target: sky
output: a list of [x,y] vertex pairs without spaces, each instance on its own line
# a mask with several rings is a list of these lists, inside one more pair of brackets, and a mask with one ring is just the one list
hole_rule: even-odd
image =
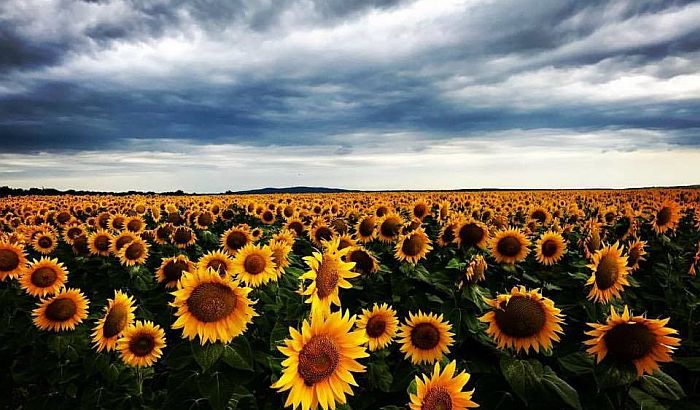
[[358,189],[547,188],[627,187],[700,184],[700,2],[663,0],[570,1],[560,0],[195,0],[5,0],[0,3],[0,185],[117,191],[136,190],[206,192],[306,185]]

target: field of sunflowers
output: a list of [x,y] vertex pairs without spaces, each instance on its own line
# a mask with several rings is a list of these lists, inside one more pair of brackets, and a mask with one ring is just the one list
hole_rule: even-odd
[[689,189],[652,189],[617,191],[555,191],[302,194],[181,196],[19,196],[0,199],[0,408],[283,409],[455,410],[476,407],[487,409],[700,409],[700,282],[695,275],[700,263],[700,191]]

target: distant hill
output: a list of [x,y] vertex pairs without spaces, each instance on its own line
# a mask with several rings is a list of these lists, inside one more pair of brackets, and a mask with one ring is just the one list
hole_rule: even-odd
[[295,186],[297,187],[291,187],[277,188],[269,187],[257,189],[241,191],[231,192],[229,193],[242,194],[268,194],[291,193],[297,194],[304,193],[330,193],[353,192],[358,192],[348,190],[335,188],[317,187]]

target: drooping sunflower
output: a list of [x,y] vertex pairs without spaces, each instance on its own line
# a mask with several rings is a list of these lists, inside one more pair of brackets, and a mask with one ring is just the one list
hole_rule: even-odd
[[172,326],[173,330],[183,328],[183,336],[191,340],[198,336],[201,344],[220,341],[226,344],[244,332],[254,316],[258,316],[250,305],[254,304],[247,297],[252,288],[238,286],[240,282],[222,278],[217,272],[210,270],[197,270],[193,272],[184,272],[178,284],[178,290],[172,293],[176,298],[170,305],[177,308],[177,319]]
[[91,254],[95,255],[104,256],[109,256],[110,252],[110,246],[113,239],[112,235],[108,232],[104,230],[98,230],[98,231],[90,235],[88,239],[88,245]]
[[64,285],[67,279],[68,273],[63,264],[59,263],[58,259],[51,259],[43,257],[39,260],[34,260],[24,272],[20,278],[20,285],[29,295],[33,296],[44,297],[48,295],[56,294]]
[[566,250],[566,244],[563,237],[559,233],[552,231],[548,231],[542,235],[536,243],[536,260],[543,265],[549,266],[558,262],[563,256]]
[[538,353],[540,348],[551,350],[553,341],[559,341],[559,334],[563,333],[560,323],[563,323],[563,316],[560,309],[555,307],[553,301],[542,296],[537,289],[527,291],[524,286],[512,288],[510,293],[498,295],[495,299],[484,299],[487,304],[494,308],[478,319],[489,324],[486,333],[493,338],[499,349],[514,348],[517,353],[521,350],[527,353],[531,348]]
[[124,246],[119,252],[119,258],[122,265],[131,266],[144,263],[148,257],[149,253],[149,245],[144,240],[137,236],[135,239]]
[[3,281],[7,278],[13,279],[18,277],[23,273],[27,266],[27,259],[25,255],[24,248],[16,244],[2,241],[4,242],[0,242],[0,281]]
[[416,394],[411,393],[409,397],[411,401],[409,405],[411,410],[462,410],[479,406],[471,400],[474,390],[466,392],[462,390],[470,378],[469,374],[463,371],[455,375],[456,367],[456,362],[452,361],[446,365],[442,371],[439,362],[435,363],[433,372],[430,378],[424,374],[422,379],[415,375],[416,389]]
[[284,345],[277,348],[287,357],[282,363],[283,369],[281,377],[271,387],[281,392],[290,390],[284,407],[300,408],[304,410],[316,410],[319,405],[324,409],[334,409],[337,403],[346,404],[346,395],[353,395],[351,386],[358,386],[351,372],[364,372],[365,367],[358,363],[357,359],[368,357],[365,347],[366,339],[362,330],[351,331],[355,319],[347,313],[336,312],[325,318],[319,315],[313,316],[310,321],[305,320],[300,331],[290,328],[290,339],[285,340]]
[[371,310],[363,309],[361,314],[356,321],[356,328],[364,331],[366,338],[367,336],[370,351],[374,351],[385,348],[392,342],[396,334],[398,327],[398,320],[396,316],[396,312],[386,303],[379,305],[375,303]]
[[34,325],[43,330],[59,331],[68,329],[73,330],[75,326],[87,318],[89,301],[85,297],[79,289],[67,288],[63,288],[56,295],[40,301],[37,308],[32,311]]
[[509,264],[513,264],[524,260],[529,252],[528,246],[530,245],[530,241],[526,237],[521,231],[515,228],[498,231],[491,241],[490,248],[495,259],[498,263]]
[[301,294],[308,296],[305,302],[311,304],[311,316],[321,315],[325,316],[330,313],[331,303],[340,307],[339,288],[349,289],[353,286],[346,280],[360,275],[352,270],[355,266],[355,262],[344,262],[343,259],[351,249],[337,250],[338,238],[334,238],[323,253],[313,252],[312,256],[303,257],[310,270],[300,276],[300,280],[311,280],[311,282]]
[[247,225],[240,225],[238,226],[234,226],[223,233],[220,240],[222,246],[229,254],[234,255],[243,247],[253,242],[253,240]]
[[271,281],[276,281],[278,277],[275,264],[272,258],[273,253],[269,246],[260,246],[251,243],[240,249],[234,258],[232,267],[234,275],[248,286],[255,288],[265,284]]
[[433,313],[425,314],[420,311],[415,315],[409,312],[409,316],[405,324],[401,325],[400,330],[398,335],[401,346],[400,351],[405,353],[405,358],[410,359],[413,364],[432,363],[441,359],[445,354],[449,353],[449,347],[454,343],[453,334],[451,331],[451,324],[443,319],[443,314],[438,315]]
[[98,353],[104,350],[109,351],[115,350],[119,338],[127,328],[133,324],[135,318],[134,313],[135,309],[133,297],[128,295],[116,289],[114,299],[108,299],[108,303],[104,310],[104,314],[97,322],[92,334],[92,341]]
[[675,202],[668,200],[661,204],[656,213],[652,222],[652,227],[657,233],[662,234],[671,229],[675,229],[676,226],[681,218],[679,205]]
[[170,258],[164,258],[159,268],[156,273],[156,278],[159,283],[164,283],[166,288],[172,288],[176,287],[179,280],[184,272],[193,272],[196,268],[195,264],[191,262],[186,255],[178,255]]
[[378,227],[377,232],[380,241],[386,243],[392,243],[397,239],[401,232],[404,222],[402,218],[398,213],[390,212],[385,215],[381,220]]
[[482,222],[471,219],[468,219],[458,223],[455,233],[454,242],[459,246],[465,248],[473,247],[483,249],[487,246],[489,238],[489,231],[487,226]]
[[51,231],[41,231],[35,235],[32,241],[32,246],[34,250],[44,255],[47,255],[51,253],[56,249],[57,245],[57,238],[55,234]]
[[357,222],[356,229],[356,233],[357,241],[361,243],[365,243],[370,242],[376,237],[377,233],[377,225],[376,218],[373,214],[362,218]]
[[586,352],[596,356],[596,360],[599,364],[607,355],[614,360],[621,362],[632,363],[635,367],[639,377],[646,373],[651,374],[659,368],[658,362],[672,362],[670,355],[676,346],[680,346],[680,338],[669,336],[678,333],[673,329],[665,326],[670,319],[648,319],[643,316],[633,316],[626,305],[621,316],[612,305],[611,312],[605,324],[588,323],[594,329],[585,333],[593,338],[583,342],[589,347]]
[[622,248],[616,243],[596,251],[592,258],[592,263],[587,266],[593,271],[591,276],[586,283],[586,285],[592,285],[588,298],[595,301],[606,303],[613,298],[619,298],[624,286],[629,285],[627,277],[629,270],[627,263],[628,257],[622,255]]
[[215,251],[211,251],[201,257],[197,264],[197,269],[203,270],[212,269],[217,272],[221,276],[225,278],[231,276],[234,270],[234,261],[229,255],[229,254],[219,250]]
[[182,249],[192,245],[196,242],[196,236],[191,228],[184,226],[180,226],[175,228],[171,235],[171,241],[177,248]]
[[482,255],[476,255],[470,262],[467,266],[465,273],[465,278],[467,282],[473,284],[485,280],[485,273],[488,267],[488,265],[485,259]]
[[627,266],[630,268],[630,272],[636,271],[640,266],[640,262],[644,261],[647,254],[646,249],[645,251],[646,242],[636,239],[629,245]]
[[358,245],[351,248],[344,258],[346,262],[354,262],[355,264],[353,270],[358,273],[364,275],[375,273],[379,271],[379,264],[376,257],[368,250]]
[[410,263],[415,264],[420,260],[426,257],[429,251],[432,250],[431,242],[428,236],[422,228],[418,228],[405,235],[401,235],[395,247],[395,258],[400,261],[407,261]]
[[135,325],[127,327],[123,334],[117,341],[117,349],[123,362],[129,366],[138,367],[147,367],[152,365],[161,357],[163,348],[166,346],[165,334],[163,329],[149,321],[136,321]]
[[289,266],[289,255],[292,250],[292,245],[284,241],[278,240],[272,240],[268,246],[272,253],[272,260],[274,265],[277,278],[281,277],[284,273],[286,267]]

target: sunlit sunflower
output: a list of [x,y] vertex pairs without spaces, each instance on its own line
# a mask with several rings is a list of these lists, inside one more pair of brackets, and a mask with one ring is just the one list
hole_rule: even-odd
[[316,247],[320,248],[323,246],[323,242],[331,240],[336,234],[333,228],[325,223],[326,222],[321,221],[315,226],[311,229],[310,233],[310,237],[311,241]]
[[184,226],[180,226],[175,228],[171,235],[171,241],[177,248],[182,249],[192,245],[196,242],[196,236],[191,228]]
[[370,351],[374,351],[385,348],[392,342],[396,334],[398,327],[398,320],[396,316],[396,312],[389,306],[385,303],[380,305],[374,304],[372,310],[363,309],[355,324],[357,328],[364,331],[368,341]]
[[360,274],[352,271],[356,263],[350,262],[345,262],[341,259],[349,252],[351,248],[346,248],[342,250],[337,250],[338,238],[335,238],[323,253],[313,252],[312,256],[303,257],[310,270],[299,277],[301,281],[310,280],[312,281],[301,294],[308,296],[305,302],[311,304],[311,316],[322,315],[324,316],[330,314],[331,304],[340,306],[339,288],[351,289],[352,285],[345,279],[356,277]]
[[430,207],[426,201],[421,199],[414,204],[412,208],[412,213],[413,217],[422,220],[430,214]]
[[433,313],[425,314],[420,311],[415,315],[409,312],[409,317],[401,327],[398,335],[401,346],[400,351],[405,353],[405,358],[410,359],[413,364],[432,363],[441,359],[445,354],[449,353],[449,347],[454,343],[453,334],[451,331],[451,324],[447,321],[443,320],[443,314],[438,315]]
[[538,224],[544,225],[548,224],[551,220],[552,216],[550,212],[544,207],[539,206],[537,207],[533,207],[530,212],[529,217],[531,220],[535,220]]
[[613,298],[619,298],[624,286],[629,285],[627,277],[629,270],[627,266],[627,256],[622,256],[622,249],[618,243],[597,250],[592,258],[592,263],[588,266],[593,272],[586,285],[592,285],[588,298],[595,301],[606,303]]
[[197,269],[205,270],[212,269],[217,272],[221,276],[225,278],[231,276],[234,270],[234,262],[228,253],[218,250],[216,251],[210,251],[201,257],[197,264]]
[[278,278],[283,275],[286,267],[289,266],[289,256],[292,251],[292,245],[284,241],[278,240],[272,240],[268,246],[272,253],[272,259],[275,269],[276,274]]
[[402,217],[398,214],[393,212],[389,212],[379,222],[377,231],[378,237],[381,242],[387,243],[391,243],[395,241],[399,236],[401,234],[401,230],[404,224]]
[[263,224],[270,225],[274,224],[276,219],[275,214],[270,210],[266,210],[260,215],[260,219]]
[[122,265],[131,266],[144,263],[148,257],[149,253],[149,245],[144,240],[138,237],[131,242],[125,245],[119,252],[119,258]]
[[89,301],[85,297],[79,289],[68,288],[64,288],[54,296],[40,301],[37,308],[33,310],[32,314],[34,323],[39,329],[44,330],[60,331],[69,329],[74,330],[75,326],[87,318]]
[[196,268],[194,263],[190,261],[186,255],[179,255],[169,258],[164,258],[159,268],[156,273],[156,278],[159,283],[164,283],[166,288],[174,288],[184,272],[193,272]]
[[209,228],[216,220],[215,215],[210,211],[204,211],[197,214],[194,219],[194,224],[197,229],[201,230],[205,230]]
[[114,214],[109,218],[108,227],[110,230],[117,231],[123,231],[126,220],[126,217],[122,214]]
[[20,278],[20,285],[29,295],[33,296],[44,297],[48,295],[56,294],[64,285],[67,279],[68,273],[63,264],[59,263],[58,259],[51,259],[43,257],[39,260],[34,260],[24,272]]
[[487,246],[489,238],[489,231],[487,226],[483,223],[479,221],[469,219],[460,222],[455,230],[454,242],[459,246],[467,249],[473,247],[483,249]]
[[160,245],[164,245],[170,241],[170,237],[175,228],[170,224],[161,224],[153,230],[154,232],[154,241]]
[[368,250],[358,245],[351,248],[344,258],[345,262],[354,262],[355,264],[353,271],[363,275],[372,274],[378,272],[379,268],[379,264],[376,257]]
[[645,251],[646,242],[636,239],[629,245],[627,265],[630,269],[631,272],[633,272],[640,268],[640,262],[644,261],[647,254],[646,249]]
[[141,232],[145,229],[146,225],[141,216],[133,216],[126,219],[125,226],[126,230],[133,233],[137,234]]
[[235,276],[248,286],[255,288],[265,284],[271,281],[276,281],[278,277],[275,264],[272,258],[272,250],[267,246],[262,246],[249,244],[238,251],[234,259],[232,268]]
[[338,249],[341,250],[345,248],[352,247],[357,245],[357,241],[350,236],[348,233],[339,236],[339,242]]
[[433,372],[430,378],[424,374],[422,379],[417,376],[415,377],[416,387],[416,394],[410,393],[410,410],[462,410],[479,406],[471,400],[474,390],[466,392],[462,390],[470,378],[469,374],[463,371],[455,375],[456,367],[456,362],[452,361],[446,365],[442,371],[439,362],[435,363]]
[[177,308],[177,319],[172,326],[173,330],[183,328],[183,336],[191,340],[198,336],[201,344],[220,341],[224,343],[228,343],[246,330],[253,317],[257,315],[251,306],[253,303],[246,297],[253,289],[246,287],[241,287],[238,280],[234,281],[222,278],[219,274],[210,269],[184,273],[178,284],[178,290],[172,293],[176,298],[170,305]]
[[537,289],[527,291],[524,286],[512,287],[510,294],[500,294],[494,299],[483,299],[493,309],[478,319],[489,324],[486,333],[493,338],[499,349],[514,348],[517,353],[521,350],[527,353],[531,348],[538,353],[541,347],[545,350],[551,350],[553,341],[559,341],[559,334],[563,334],[563,330],[560,325],[563,321],[561,310],[555,307],[553,301],[542,296]]
[[405,235],[400,236],[395,248],[395,258],[400,261],[407,261],[410,263],[415,264],[420,260],[426,257],[429,251],[432,250],[431,242],[428,236],[422,228],[418,228]]
[[467,282],[473,284],[485,280],[485,273],[488,267],[488,265],[485,259],[482,255],[476,255],[470,262],[467,266],[465,273],[465,278]]
[[652,222],[652,227],[657,233],[662,234],[671,229],[675,229],[681,217],[680,212],[680,208],[678,204],[672,201],[664,201],[657,211]]
[[3,281],[7,278],[13,279],[18,277],[23,273],[27,266],[27,259],[25,255],[24,248],[16,244],[8,242],[0,242],[0,281]]
[[239,225],[231,228],[222,234],[220,241],[222,246],[229,254],[234,255],[243,247],[253,242],[253,239],[247,226],[248,225]]
[[362,218],[358,221],[355,228],[357,241],[361,243],[366,243],[372,241],[376,237],[377,233],[377,220],[374,215],[370,215]]
[[491,250],[494,257],[498,263],[511,264],[524,260],[529,252],[528,246],[530,245],[530,241],[526,237],[520,230],[513,228],[499,231],[498,231],[491,241]]
[[110,243],[110,253],[116,257],[118,257],[120,252],[123,247],[137,238],[137,235],[129,231],[125,231],[113,237]]
[[590,347],[586,351],[595,356],[599,364],[607,355],[617,362],[632,363],[636,368],[638,376],[642,376],[644,373],[651,374],[659,368],[658,362],[668,362],[672,361],[670,354],[680,343],[680,338],[669,336],[678,333],[673,328],[665,327],[670,319],[648,319],[643,316],[632,316],[626,305],[621,316],[611,305],[611,312],[605,324],[588,323],[594,329],[585,333],[593,338],[583,342]]
[[290,328],[290,339],[285,340],[284,345],[277,348],[287,357],[282,363],[283,368],[281,377],[271,387],[282,392],[290,390],[284,407],[300,408],[304,410],[315,410],[320,406],[324,409],[336,409],[336,403],[346,404],[346,395],[353,395],[351,386],[358,386],[351,372],[365,372],[365,367],[358,363],[357,359],[368,357],[365,347],[366,339],[362,330],[351,331],[355,319],[347,313],[336,312],[325,318],[319,315],[312,316],[311,321],[304,320],[300,331]]
[[97,352],[115,350],[119,338],[127,328],[133,324],[135,307],[133,298],[116,289],[114,299],[108,299],[108,303],[104,310],[104,315],[97,321],[96,325],[93,329],[92,340]]
[[295,217],[288,219],[285,225],[285,227],[291,231],[295,232],[295,233],[297,237],[301,236],[305,233],[306,229],[306,227],[303,222],[298,218]]
[[296,238],[296,232],[289,229],[285,228],[273,235],[271,241],[280,241],[285,243],[290,246],[294,245]]
[[563,256],[566,250],[566,244],[563,237],[559,233],[552,231],[548,231],[542,235],[536,243],[536,260],[540,263],[547,266],[557,263]]
[[166,346],[165,334],[163,329],[149,321],[136,321],[135,325],[127,327],[123,334],[117,341],[117,349],[123,362],[129,366],[138,367],[147,367],[152,365],[161,357],[163,348]]
[[104,230],[98,230],[98,231],[90,235],[88,239],[88,245],[91,254],[95,255],[104,256],[109,256],[110,252],[110,248],[111,242],[113,238],[111,234]]
[[34,250],[44,255],[47,255],[51,253],[56,249],[57,245],[57,237],[53,232],[49,231],[41,231],[36,235],[32,241],[32,246]]
[[85,228],[79,223],[71,223],[65,227],[63,233],[63,237],[64,241],[70,245],[73,245],[76,238],[86,234]]

